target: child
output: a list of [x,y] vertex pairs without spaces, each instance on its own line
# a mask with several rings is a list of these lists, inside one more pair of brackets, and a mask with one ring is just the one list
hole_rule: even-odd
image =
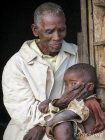
[[[81,84],[85,86],[85,89],[88,91],[83,95],[76,95],[74,100],[73,95],[71,97],[73,100],[69,103],[67,108],[55,114],[51,120],[47,122],[47,126],[46,129],[47,134],[51,139],[62,140],[67,136],[69,131],[64,133],[59,134],[60,130],[62,129],[66,129],[67,127],[66,128],[62,127],[62,124],[66,122],[68,122],[69,125],[71,125],[71,130],[70,132],[71,136],[71,140],[105,140],[105,115],[103,111],[102,110],[99,99],[98,100],[96,96],[97,82],[97,77],[95,68],[89,64],[81,63],[82,64],[77,64],[72,66],[68,69],[66,71],[64,75],[65,89],[64,95],[65,94],[69,94],[71,93],[67,91],[71,91],[75,85]],[[53,101],[53,105],[57,106],[57,101],[58,103],[60,99]],[[79,100],[81,96],[82,100],[77,101]],[[86,108],[87,106],[88,108],[88,109]],[[88,111],[89,108],[89,113]],[[74,132],[75,129],[75,134]]]

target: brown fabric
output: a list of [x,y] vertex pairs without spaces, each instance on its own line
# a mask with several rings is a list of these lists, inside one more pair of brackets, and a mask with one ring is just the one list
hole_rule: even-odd
[[93,132],[93,133],[96,132],[94,133],[99,132],[105,129],[105,115],[101,107],[100,102],[99,100],[94,97],[93,98],[86,100],[85,101],[86,106],[93,112],[96,122]]

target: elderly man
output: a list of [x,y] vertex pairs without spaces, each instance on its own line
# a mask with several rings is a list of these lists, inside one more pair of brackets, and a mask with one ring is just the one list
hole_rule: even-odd
[[[67,43],[64,39],[66,35],[66,21],[64,13],[62,9],[59,5],[49,2],[41,4],[35,11],[34,14],[34,24],[32,24],[32,31],[35,37],[39,38],[37,39],[29,40],[23,43],[23,44],[19,51],[10,58],[4,68],[3,72],[2,83],[4,99],[4,104],[11,118],[11,119],[5,131],[4,136],[4,140],[42,140],[40,139],[46,140],[48,139],[45,133],[45,121],[43,117],[43,113],[40,112],[38,108],[39,104],[46,99],[53,100],[62,96],[64,87],[63,76],[66,69],[77,62],[78,60],[77,46],[71,43]],[[68,98],[64,99],[66,100],[60,102],[60,105],[62,106],[67,102]]]

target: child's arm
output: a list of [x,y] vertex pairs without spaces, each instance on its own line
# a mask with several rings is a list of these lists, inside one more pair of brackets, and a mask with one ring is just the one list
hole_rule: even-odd
[[70,120],[78,119],[79,120],[80,119],[79,115],[78,115],[72,111],[70,110],[65,110],[56,114],[55,115],[51,120],[47,122],[47,126],[52,127],[52,126],[60,123],[63,122]]
[[48,121],[47,124],[48,126],[52,126],[58,124],[56,123],[60,124],[58,123],[67,121],[76,120],[77,122],[81,122],[86,120],[88,118],[89,114],[89,109],[85,105],[83,100],[79,101],[78,102],[75,98],[73,101],[71,101],[66,110],[65,108],[64,110],[59,112],[60,113],[56,113],[54,117],[53,116],[52,120]]
[[46,133],[48,137],[48,138],[53,139],[54,132],[55,128],[56,127],[60,124],[62,124],[64,122],[70,121],[78,119],[80,119],[80,118],[77,114],[70,110],[64,110],[64,111],[57,113],[56,114],[48,123],[47,121]]

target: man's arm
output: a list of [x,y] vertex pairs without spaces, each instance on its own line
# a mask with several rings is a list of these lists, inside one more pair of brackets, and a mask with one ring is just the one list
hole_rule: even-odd
[[[83,94],[84,95],[85,92],[86,94],[87,90],[84,85],[85,84],[79,84],[75,86],[71,89],[66,90],[68,91],[64,91],[64,94],[60,97],[62,98],[56,99],[55,98],[52,102],[52,105],[60,108],[61,110],[67,107],[70,102],[75,99],[77,99],[77,97],[79,101],[81,99],[82,99]],[[81,95],[81,96],[79,96],[79,99],[78,97],[78,95]]]
[[30,87],[29,83],[22,70],[20,64],[19,66],[13,57],[12,60],[10,60],[4,68],[2,79],[2,81],[4,104],[12,120],[13,118],[15,125],[16,125],[22,130],[26,133],[32,128],[36,125],[40,123],[40,118],[41,120],[42,113],[39,111],[38,106],[40,103],[40,101],[36,99]]

